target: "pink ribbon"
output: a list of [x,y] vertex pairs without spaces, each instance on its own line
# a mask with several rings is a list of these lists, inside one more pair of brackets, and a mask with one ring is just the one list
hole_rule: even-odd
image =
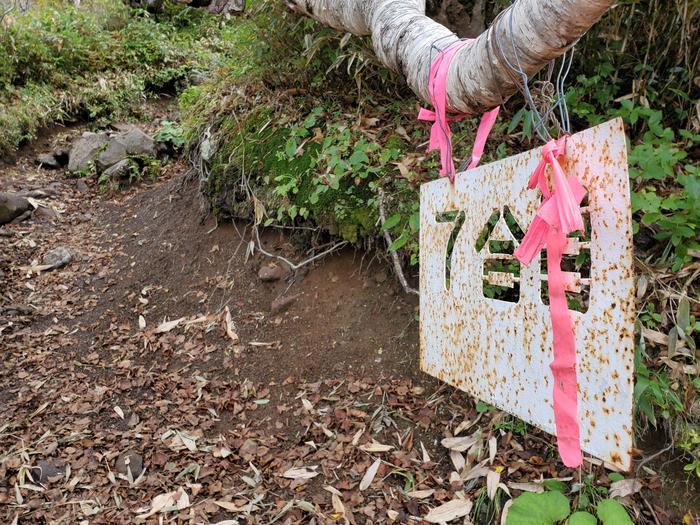
[[[553,400],[557,439],[560,456],[567,467],[579,467],[582,462],[577,407],[576,353],[574,328],[566,297],[567,278],[561,267],[562,256],[566,247],[568,234],[574,231],[584,231],[584,225],[579,205],[587,192],[576,177],[566,177],[556,157],[565,155],[567,136],[548,142],[542,149],[542,158],[527,184],[529,189],[540,188],[544,198],[536,215],[514,256],[524,264],[529,264],[539,251],[546,246],[549,301],[549,305],[553,334],[553,350],[554,358],[550,366],[554,377]],[[548,164],[552,167],[552,191],[550,191],[545,171]]]
[[[454,182],[455,172],[454,162],[452,156],[452,135],[449,122],[466,117],[465,113],[447,116],[447,97],[446,90],[447,78],[451,62],[459,50],[472,41],[472,39],[465,39],[454,42],[438,53],[431,65],[429,76],[429,91],[434,111],[421,108],[418,116],[419,120],[435,122],[432,126],[428,151],[439,149],[441,154],[441,176],[447,175],[452,182]],[[497,107],[483,114],[477,133],[468,170],[477,166],[483,154],[485,143],[498,115],[500,107]]]

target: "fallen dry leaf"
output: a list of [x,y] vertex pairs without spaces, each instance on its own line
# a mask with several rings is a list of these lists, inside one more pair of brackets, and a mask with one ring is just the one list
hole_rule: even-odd
[[372,453],[378,453],[391,451],[395,447],[388,445],[382,444],[375,441],[372,442],[359,447],[361,451]]
[[235,326],[233,322],[231,314],[228,306],[226,306],[224,310],[224,320],[225,330],[228,337],[232,340],[233,344],[238,344],[239,338],[235,330]]
[[360,491],[364,491],[370,486],[374,479],[381,464],[381,459],[376,459],[368,469],[362,479],[359,487]]
[[424,520],[430,523],[444,523],[466,516],[470,513],[472,506],[471,500],[461,499],[455,499],[451,501],[433,509],[425,516]]
[[282,477],[290,479],[310,479],[315,477],[319,475],[319,472],[315,472],[318,467],[319,466],[315,465],[314,466],[293,468],[289,469],[282,474]]
[[155,331],[156,334],[167,333],[175,328],[186,319],[182,317],[175,320],[164,322],[158,325]]
[[642,486],[640,480],[634,479],[625,479],[613,482],[610,486],[609,497],[614,498],[620,498],[635,494],[641,490]]
[[472,436],[458,437],[446,438],[441,441],[442,446],[450,450],[453,450],[459,452],[464,452],[471,448],[477,441],[477,437],[473,435]]

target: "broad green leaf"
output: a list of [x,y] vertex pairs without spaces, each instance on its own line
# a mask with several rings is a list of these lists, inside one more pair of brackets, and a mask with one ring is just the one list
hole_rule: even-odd
[[401,219],[401,215],[397,213],[391,216],[383,223],[382,228],[384,230],[389,230],[396,226],[400,221]]
[[566,496],[559,492],[555,491],[554,492],[532,493],[524,493],[514,500],[513,503],[509,509],[506,521],[506,525],[551,525],[563,520],[569,515],[570,509],[569,502]]
[[420,215],[417,211],[409,217],[409,223],[410,227],[413,232],[417,232],[419,230],[420,226]]
[[564,482],[558,480],[552,479],[543,480],[543,484],[546,489],[552,491],[557,491],[563,493],[567,491],[568,487]]
[[634,525],[625,508],[615,500],[607,499],[600,502],[597,507],[597,511],[598,517],[604,525]]
[[394,240],[390,246],[388,247],[388,251],[395,251],[399,249],[404,246],[407,242],[409,238],[409,237],[405,230],[398,238]]
[[568,521],[568,525],[597,525],[597,519],[591,514],[587,512],[576,512],[569,517]]

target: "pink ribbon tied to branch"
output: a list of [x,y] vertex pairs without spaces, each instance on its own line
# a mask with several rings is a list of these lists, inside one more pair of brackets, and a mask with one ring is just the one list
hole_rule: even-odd
[[[452,135],[449,122],[466,117],[465,113],[447,116],[447,95],[446,91],[447,79],[451,63],[457,52],[474,40],[472,39],[465,39],[454,42],[438,53],[431,65],[428,86],[434,111],[421,108],[418,116],[419,120],[435,122],[432,126],[428,151],[439,149],[441,154],[441,166],[440,175],[449,177],[450,181],[454,183],[455,169],[452,154]],[[466,169],[471,169],[477,166],[483,154],[486,141],[498,115],[500,107],[496,107],[483,115],[477,132],[470,163]]]
[[[549,307],[552,325],[554,358],[550,366],[554,377],[553,400],[557,440],[560,456],[567,467],[579,467],[582,462],[578,416],[575,336],[573,323],[566,299],[567,276],[561,269],[561,261],[568,242],[568,233],[585,230],[580,205],[587,191],[574,176],[566,177],[556,157],[565,155],[567,136],[546,143],[542,150],[542,158],[529,180],[528,189],[539,187],[544,198],[536,215],[514,256],[524,264],[529,264],[542,248],[546,246],[549,301]],[[552,168],[552,191],[548,184],[546,173],[547,164]]]

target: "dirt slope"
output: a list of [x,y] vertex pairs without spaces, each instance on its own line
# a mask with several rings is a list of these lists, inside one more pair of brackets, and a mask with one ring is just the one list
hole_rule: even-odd
[[[527,434],[495,411],[478,414],[469,398],[426,377],[418,371],[416,303],[404,295],[381,264],[351,250],[333,255],[305,271],[266,283],[257,274],[270,259],[246,254],[248,233],[244,224],[216,226],[211,218],[203,220],[195,188],[181,183],[182,165],[172,165],[164,178],[122,194],[108,196],[63,175],[38,169],[25,158],[2,171],[0,189],[51,189],[40,201],[58,212],[37,214],[28,222],[2,227],[0,259],[0,521],[4,523],[126,523],[145,522],[223,523],[382,523],[426,515],[430,509],[464,495],[478,505],[476,523],[491,523],[503,497],[490,501],[483,486],[489,470],[507,486],[541,478],[580,475],[559,465],[550,438],[530,429]],[[46,272],[32,270],[45,253],[59,245],[71,249],[74,260],[66,267]],[[301,259],[283,233],[272,231],[264,236],[267,249]],[[468,453],[446,451],[439,441],[451,435],[471,436]],[[638,523],[652,523],[648,509],[629,500]],[[598,481],[608,481],[603,469],[587,465]],[[662,523],[672,523],[660,508],[654,509]],[[290,299],[285,308],[272,309],[281,299]],[[647,486],[660,490],[660,484],[652,479]]]

